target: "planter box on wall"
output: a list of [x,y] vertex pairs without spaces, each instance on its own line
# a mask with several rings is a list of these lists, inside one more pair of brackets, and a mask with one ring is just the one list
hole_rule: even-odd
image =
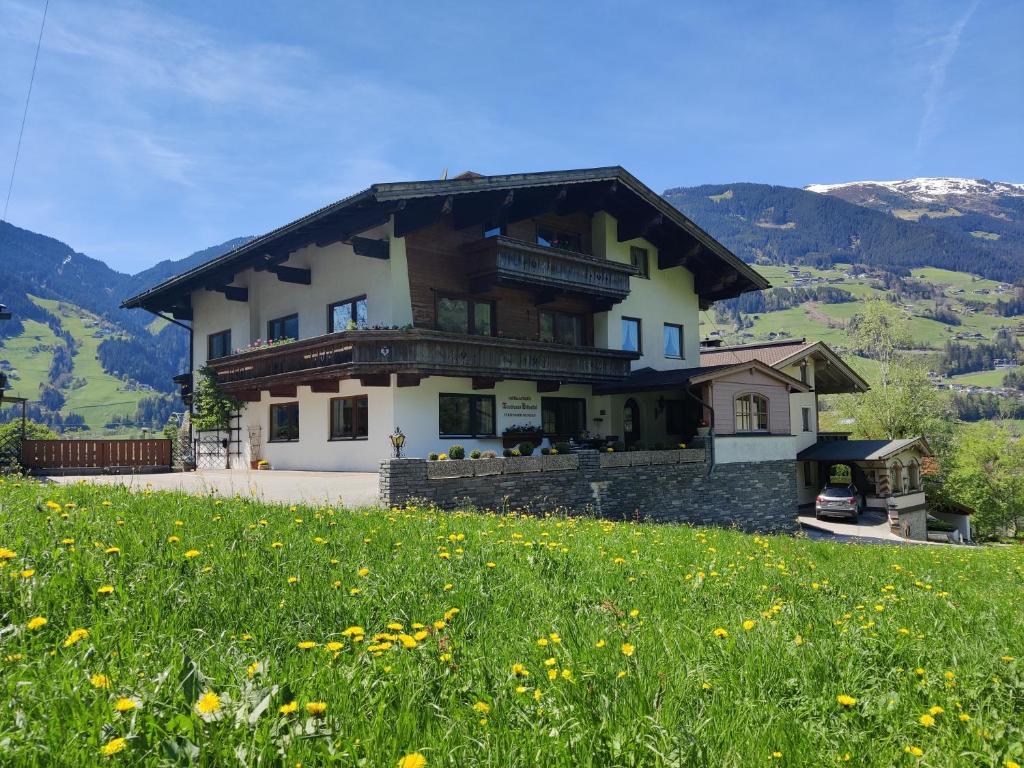
[[426,462],[426,474],[428,479],[450,479],[454,478],[491,476],[505,474],[521,474],[525,473],[576,470],[580,464],[577,455],[565,455],[484,459],[474,459],[432,461]]

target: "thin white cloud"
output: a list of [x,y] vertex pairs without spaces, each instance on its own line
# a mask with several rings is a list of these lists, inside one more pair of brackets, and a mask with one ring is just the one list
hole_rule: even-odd
[[941,128],[941,119],[942,103],[948,69],[959,47],[963,32],[978,6],[980,0],[973,0],[960,17],[942,34],[928,39],[925,49],[930,57],[926,70],[928,83],[923,95],[923,110],[918,129],[916,147],[918,154],[937,134]]

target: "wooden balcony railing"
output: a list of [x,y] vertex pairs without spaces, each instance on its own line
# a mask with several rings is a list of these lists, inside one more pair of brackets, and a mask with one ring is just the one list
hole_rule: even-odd
[[362,330],[344,331],[281,345],[239,353],[209,361],[223,389],[234,392],[313,382],[318,380],[373,376],[394,373],[423,377],[431,375],[577,383],[607,382],[627,376],[636,353],[605,349],[578,347],[497,337],[470,336],[423,329],[402,330]]
[[547,247],[503,236],[485,239],[467,246],[466,251],[470,258],[471,280],[475,290],[485,290],[497,284],[512,284],[543,290],[577,294],[614,303],[625,299],[630,290],[629,277],[637,272],[632,266],[562,249]]

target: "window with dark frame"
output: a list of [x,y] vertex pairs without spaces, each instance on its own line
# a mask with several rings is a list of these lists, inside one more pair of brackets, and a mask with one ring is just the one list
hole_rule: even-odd
[[811,487],[815,485],[814,474],[814,464],[811,462],[804,462],[803,467],[803,483],[805,487]]
[[665,401],[666,431],[667,434],[681,436],[686,430],[686,409],[684,401],[678,400]]
[[811,422],[811,407],[802,407],[801,411],[802,415],[802,429],[804,432],[808,432],[812,431]]
[[231,354],[231,329],[208,335],[208,359],[212,359],[222,357]]
[[476,335],[493,336],[495,332],[494,313],[494,302],[462,298],[440,296],[437,300],[436,309],[437,326],[439,330],[456,333]]
[[335,332],[366,327],[368,323],[368,316],[367,297],[363,295],[333,303],[328,306],[328,324],[329,332]]
[[334,398],[330,399],[330,425],[329,440],[348,440],[365,439],[368,435],[368,396],[364,395]]
[[298,339],[298,314],[294,314],[267,321],[267,341],[276,341],[286,339]]
[[630,261],[632,266],[638,270],[637,276],[646,279],[650,279],[649,261],[649,253],[648,249],[637,246],[630,246]]
[[584,321],[582,315],[546,310],[542,310],[538,313],[539,321],[539,341],[581,346],[585,344]]
[[664,356],[668,358],[673,358],[682,359],[683,355],[683,326],[679,324],[665,323],[663,331],[664,347]]
[[553,228],[542,226],[538,226],[537,231],[537,244],[547,247],[550,247],[573,251],[578,253],[582,253],[582,235],[577,232],[569,232],[557,230]]
[[299,402],[290,402],[288,403],[274,404],[270,405],[270,442],[293,442],[299,440]]
[[587,430],[586,411],[586,400],[581,398],[544,397],[541,404],[543,432],[547,437],[558,440],[565,440],[578,437]]
[[621,319],[622,335],[622,350],[642,353],[641,319],[636,318],[624,317]]
[[495,399],[494,395],[439,394],[439,437],[495,437]]
[[740,433],[761,432],[768,432],[768,399],[762,395],[754,393],[739,395],[734,401],[735,415],[735,430]]

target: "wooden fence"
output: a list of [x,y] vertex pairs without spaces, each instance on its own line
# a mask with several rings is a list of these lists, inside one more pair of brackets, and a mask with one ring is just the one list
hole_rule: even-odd
[[23,467],[29,471],[78,470],[100,471],[156,469],[170,469],[172,458],[171,439],[59,439],[55,440],[26,440],[22,442],[21,462]]

